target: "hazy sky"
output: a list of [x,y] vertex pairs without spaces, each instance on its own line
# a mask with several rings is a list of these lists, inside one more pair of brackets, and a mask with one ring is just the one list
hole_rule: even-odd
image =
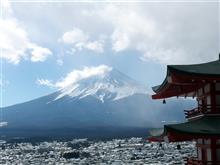
[[219,51],[219,25],[220,19],[219,12],[219,1],[189,1],[162,2],[157,1],[135,2],[92,2],[53,2],[55,1],[45,2],[21,1],[17,0],[11,1],[1,0],[0,37],[0,47],[2,51],[1,57],[3,62],[1,80],[0,84],[3,97],[2,107],[30,100],[50,93],[57,90],[60,82],[66,80],[71,73],[80,74],[85,70],[101,68],[106,65],[117,69],[145,85],[149,87],[160,84],[165,77],[167,64],[184,64],[205,62],[217,59]]

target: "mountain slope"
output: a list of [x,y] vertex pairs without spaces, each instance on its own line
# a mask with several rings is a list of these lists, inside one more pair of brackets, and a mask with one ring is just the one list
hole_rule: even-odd
[[8,107],[3,108],[4,120],[8,122],[8,126],[4,129],[21,130],[41,130],[64,129],[76,129],[94,127],[153,127],[161,125],[161,120],[183,120],[183,113],[182,108],[191,105],[191,102],[183,105],[181,102],[174,101],[164,105],[157,101],[152,100],[150,96],[147,93],[147,88],[117,70],[112,69],[100,75],[96,75],[81,79],[56,92],[46,96],[27,102]]
[[84,98],[88,96],[92,96],[98,99],[103,102],[106,100],[117,100],[139,93],[147,94],[147,88],[117,70],[113,69],[110,70],[103,74],[90,77],[81,80],[76,83],[71,84],[59,91],[60,94],[54,99],[57,100],[65,96],[69,96],[72,98],[76,97],[76,98],[80,99]]

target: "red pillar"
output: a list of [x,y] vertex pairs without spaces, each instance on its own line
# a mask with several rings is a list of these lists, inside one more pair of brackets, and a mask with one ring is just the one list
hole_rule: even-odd
[[210,88],[211,102],[211,111],[212,113],[216,113],[216,96],[215,87],[215,83],[211,83],[210,86],[211,84]]
[[216,138],[211,138],[211,147],[212,157],[212,161],[217,161],[217,157],[216,148],[217,148],[216,143]]

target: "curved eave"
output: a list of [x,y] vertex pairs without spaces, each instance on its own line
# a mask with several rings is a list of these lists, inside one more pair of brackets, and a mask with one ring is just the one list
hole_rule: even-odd
[[[173,90],[168,89],[170,88],[170,83],[169,85],[166,81],[165,83],[159,86],[154,87],[154,89],[153,89],[156,94],[152,95],[152,98],[155,99],[160,99],[164,98],[171,97],[174,95],[172,91]],[[169,92],[166,92],[167,91]]]
[[167,73],[165,78],[161,85],[159,85],[152,87],[152,88],[155,93],[158,93],[165,88],[168,84],[168,81],[169,71],[167,68]]
[[216,60],[211,62],[199,64],[185,65],[170,65],[168,66],[168,70],[171,70],[169,71],[179,73],[181,74],[197,76],[202,77],[220,77],[220,60]]
[[175,124],[169,125],[165,125],[164,127],[164,131],[163,136],[167,136],[169,139],[169,141],[181,141],[199,138],[204,137],[220,137],[220,116],[205,116],[201,118],[193,121],[189,121],[185,123]]
[[194,97],[196,95],[195,91],[202,86],[200,85],[202,84],[197,84],[197,83],[195,84],[183,85],[171,84],[167,84],[162,90],[157,93],[153,95],[152,96],[153,99],[162,99],[176,96],[179,97],[183,96],[184,97],[191,96],[189,97]]
[[[182,94],[191,92],[195,90],[198,86],[202,86],[202,84],[209,82],[220,82],[220,62],[219,60],[211,62],[202,64],[188,65],[168,65],[167,68],[167,73],[166,77],[161,85],[156,86],[152,88],[153,90],[156,94],[152,95],[153,100],[154,99],[159,99],[182,95]],[[175,87],[176,89],[180,88],[183,90],[175,91]],[[176,87],[179,86],[178,88]],[[195,88],[190,88],[193,87]]]

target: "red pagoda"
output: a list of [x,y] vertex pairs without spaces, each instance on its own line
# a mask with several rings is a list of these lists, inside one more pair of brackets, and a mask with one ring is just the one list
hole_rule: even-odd
[[218,60],[202,64],[186,65],[167,65],[167,74],[165,79],[162,84],[153,88],[155,94],[151,97],[154,99],[163,99],[175,96],[180,97],[189,97],[196,98],[198,103],[197,107],[191,110],[185,110],[185,116],[187,120],[185,123],[165,125],[164,128],[163,137],[170,142],[187,141],[195,140],[197,149],[197,158],[187,158],[187,165],[220,165],[220,56]]

